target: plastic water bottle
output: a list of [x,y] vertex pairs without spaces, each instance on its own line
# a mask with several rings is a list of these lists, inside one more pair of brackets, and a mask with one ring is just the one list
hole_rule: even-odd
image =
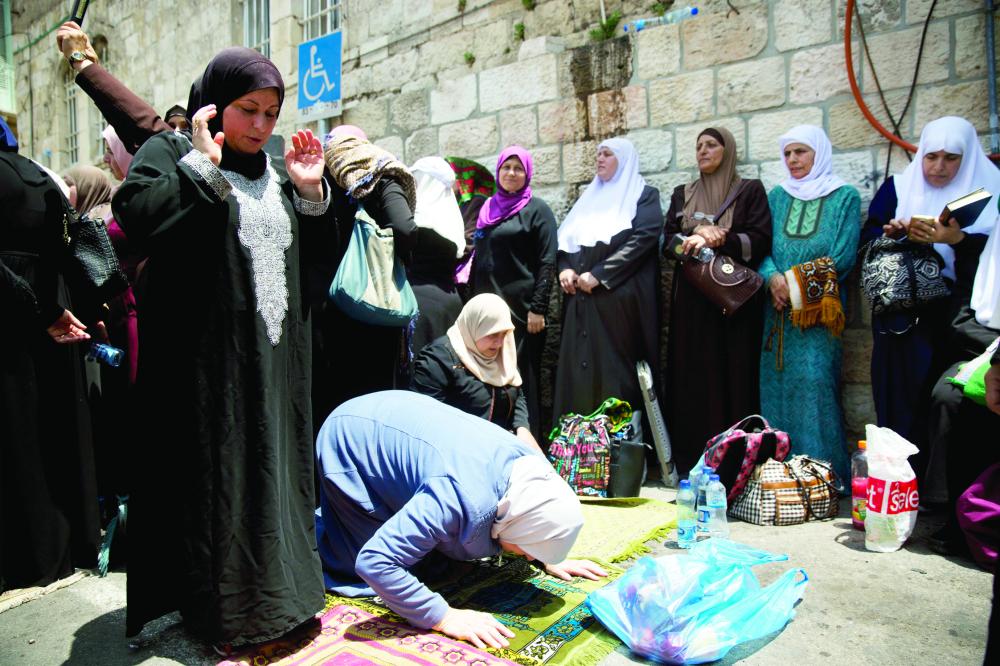
[[696,541],[695,502],[695,495],[689,480],[681,480],[676,498],[677,504],[677,545],[681,548],[690,548]]
[[638,32],[647,27],[652,27],[662,25],[674,24],[691,17],[696,16],[699,12],[698,8],[689,6],[666,12],[661,16],[634,20],[628,23],[624,27],[624,32]]
[[727,495],[725,487],[721,482],[717,474],[712,474],[709,478],[709,483],[707,489],[707,504],[709,512],[709,537],[729,538],[729,528],[727,520]]
[[708,247],[702,247],[694,257],[698,261],[704,263],[708,263],[714,258],[715,254],[713,249]]
[[709,532],[709,527],[711,515],[707,499],[707,492],[709,485],[711,476],[715,476],[713,467],[705,467],[699,479],[699,483],[696,493],[697,521],[697,531],[699,535],[707,536]]
[[96,362],[100,362],[111,367],[119,367],[124,357],[124,351],[121,349],[108,344],[97,342],[93,342],[90,346],[86,355],[87,360]]
[[867,446],[865,440],[859,440],[858,449],[852,455],[851,460],[852,482],[852,499],[851,516],[854,529],[865,531],[865,518],[867,511],[867,498],[868,476],[867,456],[866,452]]

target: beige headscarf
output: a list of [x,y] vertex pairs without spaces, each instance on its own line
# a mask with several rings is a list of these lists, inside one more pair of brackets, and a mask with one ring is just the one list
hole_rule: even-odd
[[514,460],[507,491],[498,503],[496,520],[491,528],[491,537],[519,546],[527,555],[546,564],[555,564],[564,560],[572,548],[583,525],[583,518],[579,500],[567,484],[541,455],[528,455]]
[[[518,371],[516,349],[513,334],[514,327],[511,319],[510,310],[502,298],[494,294],[481,294],[469,300],[460,313],[454,325],[448,329],[447,335],[459,358],[468,371],[482,381],[493,386],[520,386],[522,381]],[[489,358],[482,355],[476,347],[476,340],[501,331],[506,331],[503,345],[495,357]]]
[[[721,164],[713,174],[702,174],[698,180],[685,186],[682,229],[686,233],[690,233],[696,227],[703,224],[712,224],[706,219],[697,219],[694,214],[699,213],[709,216],[714,216],[722,205],[731,191],[740,183],[741,179],[736,170],[737,156],[735,139],[730,131],[722,127],[704,129],[700,136],[707,134],[721,141],[724,147],[724,154]],[[714,221],[715,226],[730,230],[732,224],[733,208],[729,207],[719,219]]]
[[324,148],[325,163],[336,183],[355,199],[362,199],[371,193],[381,176],[387,176],[398,182],[403,190],[411,211],[416,209],[416,192],[414,180],[408,169],[388,151],[357,136],[345,133],[331,135]]

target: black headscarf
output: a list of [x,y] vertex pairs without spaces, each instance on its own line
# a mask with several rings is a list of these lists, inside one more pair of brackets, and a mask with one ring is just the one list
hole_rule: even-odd
[[0,119],[0,151],[9,152],[18,152],[18,142],[13,132],[1,116]]
[[169,123],[170,118],[177,116],[183,117],[187,118],[187,111],[182,105],[176,104],[167,109],[163,116],[164,122]]
[[[267,88],[276,88],[278,92],[279,110],[284,98],[284,85],[279,71],[271,61],[255,50],[244,47],[230,47],[221,51],[210,61],[201,77],[192,84],[187,106],[188,119],[201,108],[209,104],[216,104],[217,115],[208,122],[208,128],[212,136],[223,130],[222,123],[224,109],[235,100],[250,92]],[[262,150],[253,155],[243,155],[231,150],[225,143],[222,148],[222,167],[252,178],[262,175],[266,166],[266,157]]]

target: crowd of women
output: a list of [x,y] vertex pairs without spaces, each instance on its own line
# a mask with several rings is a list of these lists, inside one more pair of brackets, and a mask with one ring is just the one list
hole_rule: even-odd
[[[710,437],[758,411],[791,436],[793,451],[829,461],[846,480],[848,455],[840,397],[841,333],[845,326],[844,286],[862,243],[884,235],[934,246],[952,296],[873,319],[872,382],[879,421],[922,445],[931,499],[952,503],[968,480],[954,481],[948,461],[968,453],[967,424],[995,417],[942,408],[932,422],[932,389],[949,365],[979,355],[1000,332],[1000,244],[995,235],[1000,174],[984,155],[971,124],[957,117],[928,122],[913,161],[879,188],[863,226],[860,194],[833,171],[831,142],[817,126],[792,127],[774,147],[786,176],[774,189],[738,174],[738,143],[725,127],[708,127],[695,141],[698,178],[673,190],[665,216],[658,191],[643,179],[638,152],[626,138],[605,139],[596,150],[594,175],[561,223],[532,189],[533,159],[523,146],[506,146],[492,171],[463,157],[426,157],[408,167],[367,139],[362,128],[340,126],[322,140],[303,129],[281,150],[272,135],[285,96],[281,76],[270,60],[247,48],[220,51],[192,86],[186,109],[171,126],[100,67],[86,37],[73,23],[59,31],[59,49],[73,59],[79,82],[108,118],[106,161],[119,186],[93,166],[69,171],[75,207],[105,220],[132,286],[104,306],[77,302],[61,270],[63,198],[55,178],[21,155],[8,130],[0,160],[6,214],[0,229],[0,299],[15,315],[2,335],[2,588],[43,584],[95,563],[100,532],[98,498],[128,497],[128,635],[162,614],[179,609],[192,628],[214,644],[250,644],[284,634],[322,608],[324,587],[384,596],[404,618],[480,644],[503,645],[508,632],[488,619],[450,609],[408,572],[433,549],[460,560],[508,551],[526,556],[556,575],[604,575],[600,569],[564,559],[579,529],[578,509],[542,458],[548,431],[563,413],[589,413],[610,396],[641,405],[636,362],[659,368],[660,330],[670,331],[659,389],[678,468],[686,473]],[[353,320],[326,297],[359,214],[390,230],[420,308],[412,326],[384,327]],[[707,250],[760,273],[765,286],[733,312],[718,308],[676,260],[700,261]],[[972,226],[915,220],[980,186],[995,196]],[[127,351],[123,368],[96,373],[79,352],[92,338],[106,339]],[[547,336],[556,329],[551,405],[543,409]],[[671,293],[660,293],[661,266],[674,273]],[[997,456],[979,451],[979,472]]]

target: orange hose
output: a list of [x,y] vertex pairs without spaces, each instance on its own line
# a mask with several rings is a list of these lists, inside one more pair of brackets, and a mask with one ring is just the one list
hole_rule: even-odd
[[861,112],[876,131],[898,146],[912,153],[917,153],[918,147],[903,140],[885,128],[873,115],[862,98],[856,79],[853,67],[853,61],[851,43],[851,34],[854,12],[855,0],[847,0],[845,15],[845,51],[846,65],[849,82],[853,96]]

